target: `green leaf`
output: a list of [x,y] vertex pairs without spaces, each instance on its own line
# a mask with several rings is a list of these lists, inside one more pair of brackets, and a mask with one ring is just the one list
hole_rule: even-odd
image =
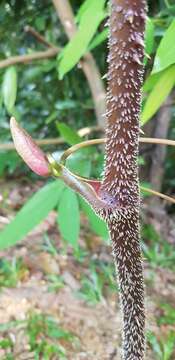
[[24,237],[30,231],[44,219],[48,214],[57,204],[60,196],[65,185],[59,180],[48,184],[31,197],[31,198],[22,208],[17,214],[15,218],[12,220],[10,224],[6,226],[4,230],[0,234],[0,249],[8,248],[13,245]]
[[146,92],[150,92],[156,84],[162,75],[163,72],[161,72],[154,74],[150,74],[146,80],[145,81],[143,87],[143,91]]
[[175,64],[164,71],[163,70],[162,75],[156,83],[156,84],[151,92],[148,97],[141,115],[141,120],[142,124],[145,124],[156,112],[160,107],[171,91],[175,83]]
[[106,240],[109,239],[109,236],[107,227],[104,221],[99,218],[88,204],[84,199],[80,198],[80,203],[83,210],[86,214],[89,220],[90,225],[92,229],[96,234],[100,236],[104,239]]
[[59,227],[61,234],[68,244],[72,245],[73,249],[77,249],[78,245],[78,241],[80,226],[80,220],[79,207],[77,195],[70,189],[66,188],[63,193],[60,200],[58,208],[58,217],[57,222],[58,220]]
[[150,17],[149,19],[147,16],[147,18],[145,32],[145,53],[150,55],[152,52],[154,48],[154,24]]
[[60,122],[57,122],[56,127],[57,125],[57,128],[60,133],[60,134],[66,142],[70,145],[73,145],[82,142],[82,138],[77,134],[77,132],[64,123]]
[[66,161],[66,165],[70,170],[78,175],[86,177],[88,177],[90,176],[91,168],[91,163],[90,159],[86,158],[88,157],[83,155],[83,151],[87,149],[83,149],[82,151],[79,151],[75,153]]
[[108,29],[104,29],[103,31],[96,36],[90,44],[88,48],[89,51],[93,50],[95,48],[107,39],[109,31]]
[[83,12],[80,7],[81,16],[79,17],[80,21],[78,29],[76,33],[65,48],[64,48],[62,52],[58,57],[58,70],[60,79],[77,64],[82,56],[87,52],[88,46],[94,35],[99,25],[106,15],[104,10],[105,0],[88,0],[88,7],[85,3],[83,7],[84,7]]
[[165,33],[163,37],[157,50],[154,62],[152,73],[155,73],[163,70],[171,65],[175,63],[175,19],[174,19]]
[[3,79],[2,91],[3,101],[8,113],[11,113],[13,109],[16,100],[17,88],[17,74],[16,69],[14,66],[10,66],[5,72]]

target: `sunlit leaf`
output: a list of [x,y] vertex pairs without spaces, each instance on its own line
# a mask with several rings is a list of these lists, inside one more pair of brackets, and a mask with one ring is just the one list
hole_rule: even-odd
[[4,230],[0,234],[0,249],[8,248],[24,238],[34,227],[40,223],[57,204],[64,187],[63,183],[60,181],[55,181],[48,184],[31,197],[31,198],[22,208],[17,214],[15,218],[11,222],[10,224],[6,226]]
[[160,107],[171,91],[175,83],[175,64],[164,71],[151,92],[148,97],[141,115],[141,120],[142,124],[145,124],[156,112]]
[[109,31],[108,29],[104,29],[101,33],[97,34],[97,35],[90,44],[88,48],[89,51],[93,50],[95,48],[107,39]]
[[80,226],[80,220],[79,207],[77,195],[70,189],[66,188],[63,193],[59,202],[58,211],[58,221],[59,227],[61,234],[68,244],[72,245],[72,247],[76,249],[78,246],[78,241]]
[[150,74],[148,77],[145,81],[143,87],[143,91],[146,92],[150,92],[156,84],[162,75],[163,72],[158,72],[160,73]]
[[152,73],[155,73],[163,70],[171,65],[175,63],[175,19],[174,19],[165,33],[163,37],[157,50],[154,62]]
[[88,4],[84,4],[83,12],[80,7],[81,15],[79,18],[80,22],[79,23],[78,29],[76,33],[61,53],[58,58],[58,67],[59,77],[61,78],[76,65],[82,56],[84,55],[88,48],[88,46],[94,35],[99,25],[105,16],[104,6],[105,4],[105,0],[87,0]]
[[3,101],[6,108],[9,113],[11,114],[16,100],[17,88],[17,75],[16,68],[13,66],[10,67],[6,69],[3,79],[2,91]]

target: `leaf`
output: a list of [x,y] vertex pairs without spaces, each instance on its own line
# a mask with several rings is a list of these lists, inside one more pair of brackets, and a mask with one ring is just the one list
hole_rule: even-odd
[[60,122],[57,122],[56,126],[60,133],[60,134],[66,142],[70,145],[73,145],[82,142],[82,138],[77,134],[75,130],[74,130],[70,127],[64,123]]
[[141,120],[142,124],[145,124],[156,112],[160,107],[171,91],[175,83],[175,64],[164,71],[151,92],[148,97],[142,113],[141,116]]
[[143,91],[146,92],[150,92],[156,84],[162,75],[163,72],[161,72],[154,74],[150,74],[146,80],[145,81],[143,87]]
[[90,225],[92,229],[96,234],[100,236],[104,239],[106,240],[109,239],[109,236],[107,227],[104,221],[99,218],[88,204],[84,199],[80,198],[80,203],[83,210],[86,214],[89,220],[90,224]]
[[154,46],[154,24],[150,17],[149,19],[147,16],[147,18],[145,32],[145,53],[150,55],[152,53]]
[[175,19],[174,19],[166,31],[161,41],[157,50],[154,62],[152,73],[156,73],[163,70],[171,65],[175,63]]
[[107,39],[109,31],[108,29],[104,29],[103,31],[96,36],[90,44],[88,48],[89,51],[93,50],[95,48]]
[[88,0],[88,5],[83,3],[83,12],[80,7],[81,15],[79,18],[80,21],[78,29],[76,33],[58,57],[58,70],[60,79],[77,64],[82,56],[84,55],[88,48],[88,46],[94,35],[99,25],[104,18],[105,14],[104,8],[105,0]]
[[16,69],[14,66],[10,66],[5,72],[3,79],[2,91],[3,101],[6,108],[8,112],[9,113],[11,114],[16,100],[17,90],[17,74]]
[[34,227],[40,223],[57,204],[64,187],[64,184],[59,180],[48,184],[31,197],[31,198],[22,208],[17,214],[15,218],[11,222],[10,224],[6,226],[4,230],[0,234],[0,248],[1,250],[9,247],[15,244],[27,235]]
[[77,196],[71,189],[67,188],[66,188],[63,193],[60,200],[58,208],[58,217],[57,222],[58,220],[59,227],[61,234],[68,244],[72,245],[73,249],[77,249],[78,245],[78,241],[80,226],[80,221],[79,206]]
[[[75,153],[66,161],[66,166],[73,172],[74,172],[78,175],[88,177],[90,176],[91,166],[91,161],[87,157],[83,155],[83,151],[79,151]],[[84,148],[83,150],[85,150]]]

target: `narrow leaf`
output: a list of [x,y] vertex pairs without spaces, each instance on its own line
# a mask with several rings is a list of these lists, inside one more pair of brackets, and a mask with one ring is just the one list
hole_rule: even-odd
[[82,142],[82,138],[77,134],[75,130],[74,130],[70,127],[64,123],[60,122],[57,122],[56,126],[60,133],[60,134],[69,145],[73,145]]
[[175,19],[174,19],[165,33],[163,37],[157,50],[154,62],[152,73],[155,73],[163,70],[171,65],[175,63]]
[[72,245],[73,248],[77,249],[78,245],[78,239],[80,227],[80,218],[78,200],[77,196],[71,189],[67,188],[66,188],[63,193],[60,200],[58,208],[58,221],[59,227],[61,234],[68,244]]
[[11,114],[16,100],[17,88],[17,74],[16,69],[14,66],[10,66],[5,72],[3,80],[2,91],[3,101],[6,108],[9,113]]
[[104,29],[101,33],[97,34],[96,36],[90,44],[88,48],[89,51],[93,50],[95,48],[107,39],[109,31],[108,29]]
[[151,92],[148,97],[141,116],[141,120],[142,124],[145,124],[156,112],[160,107],[171,91],[175,83],[175,64],[164,71]]
[[150,92],[156,84],[162,75],[163,72],[158,72],[160,73],[151,74],[147,77],[144,83],[143,87],[143,91],[146,92]]
[[105,0],[92,0],[90,1],[88,0],[88,6],[85,6],[81,14],[79,26],[77,32],[64,49],[58,58],[58,65],[59,77],[61,78],[77,64],[82,56],[84,55],[88,48],[88,46],[94,35],[99,25],[104,18],[105,14],[104,8]]
[[150,17],[149,19],[147,16],[147,18],[145,32],[145,53],[150,55],[152,53],[154,46],[154,24]]
[[15,218],[11,222],[10,224],[6,226],[4,230],[0,234],[0,249],[8,248],[24,238],[34,227],[40,223],[57,204],[64,187],[64,184],[59,180],[48,184],[45,186],[34,195],[32,197],[22,208],[17,214]]

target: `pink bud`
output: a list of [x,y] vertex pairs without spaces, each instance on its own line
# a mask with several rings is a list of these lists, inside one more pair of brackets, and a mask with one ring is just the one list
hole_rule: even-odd
[[48,160],[47,160],[45,155],[42,151],[37,145],[31,137],[25,130],[21,128],[13,116],[10,120],[10,127],[15,147],[18,153],[22,158],[27,165],[37,174],[41,176],[49,176],[50,173]]

